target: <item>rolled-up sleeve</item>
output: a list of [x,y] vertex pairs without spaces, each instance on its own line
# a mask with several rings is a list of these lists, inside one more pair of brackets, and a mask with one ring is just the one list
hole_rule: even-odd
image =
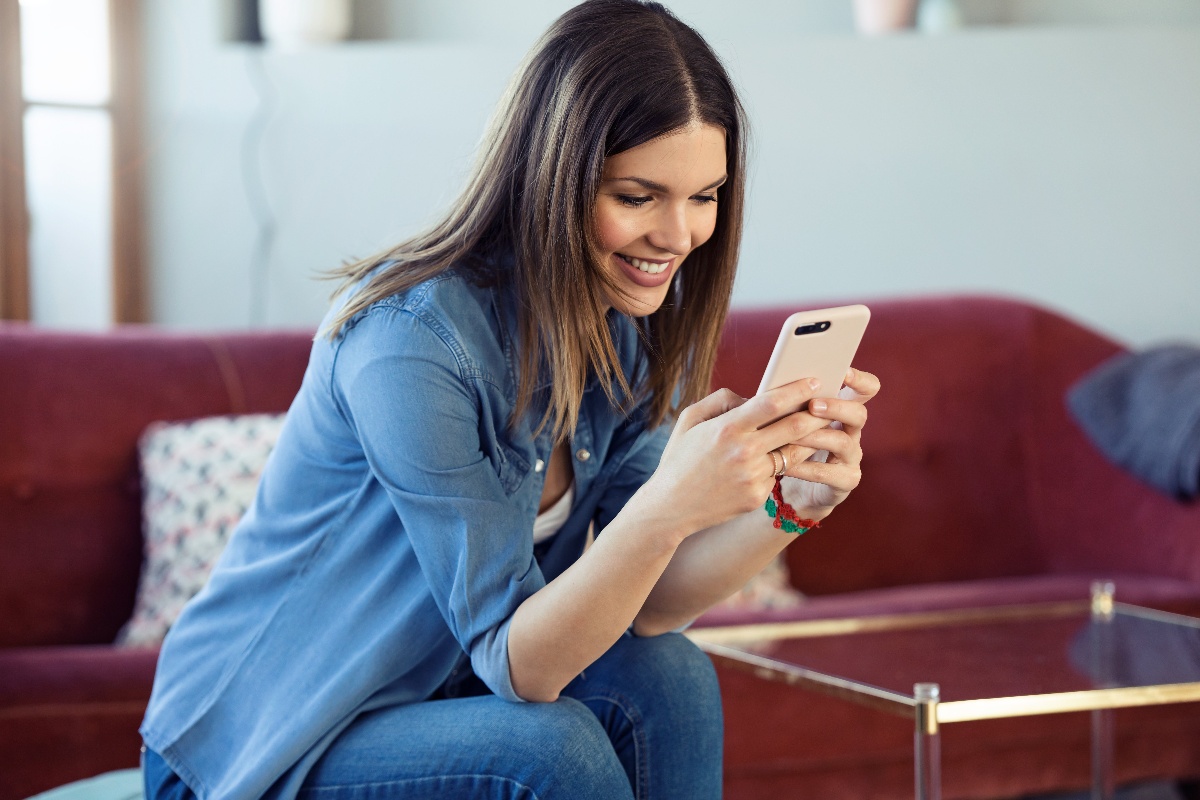
[[522,602],[544,586],[544,578],[533,556],[531,531],[522,511],[505,490],[480,432],[495,421],[484,418],[493,412],[481,387],[490,377],[476,371],[448,332],[402,308],[386,306],[373,307],[342,336],[332,370],[333,396],[357,436],[374,477],[386,491],[398,516],[397,534],[407,537],[429,585],[432,597],[455,638],[470,657],[474,671],[500,698],[521,701],[512,688],[506,642],[512,615]]

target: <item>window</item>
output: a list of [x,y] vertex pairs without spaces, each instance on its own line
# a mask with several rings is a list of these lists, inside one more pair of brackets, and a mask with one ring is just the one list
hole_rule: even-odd
[[23,106],[20,77],[19,10],[15,4],[0,2],[0,319],[29,319],[27,232],[22,124]]
[[141,170],[138,138],[140,50],[137,0],[21,0],[20,4],[0,3],[0,45],[5,53],[0,69],[0,147],[6,168],[0,176],[0,218],[5,242],[0,260],[0,316],[58,327],[100,329],[113,323],[145,321],[146,314],[140,226]]

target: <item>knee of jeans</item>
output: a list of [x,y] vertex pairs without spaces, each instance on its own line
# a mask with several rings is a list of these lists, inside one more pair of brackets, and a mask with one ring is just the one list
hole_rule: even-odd
[[669,633],[639,640],[648,643],[649,656],[660,664],[668,666],[671,680],[676,683],[683,682],[694,684],[698,687],[709,686],[716,689],[716,675],[711,659],[687,637],[679,633]]
[[[610,739],[595,715],[583,703],[568,697],[560,697],[556,702],[537,705],[540,747],[535,758],[545,759],[543,774],[554,783],[563,797],[623,797],[627,795],[629,786],[625,773],[613,749]],[[564,781],[577,784],[578,793],[574,793],[567,787],[562,785]]]
[[584,749],[606,741],[606,735],[594,716],[585,705],[572,698],[561,697],[552,703],[529,704],[529,708],[539,715],[538,726],[543,734],[557,741],[578,741]]
[[711,658],[682,633],[668,633],[655,638],[660,640],[663,647],[667,652],[667,657],[677,668],[682,677],[698,687],[706,687],[718,692],[716,672]]
[[670,698],[678,698],[691,714],[702,713],[705,708],[709,709],[720,719],[720,689],[711,659],[686,637],[678,633],[668,633],[652,637],[630,637],[625,640],[627,652],[620,667],[630,678],[639,691],[661,698],[669,704]]

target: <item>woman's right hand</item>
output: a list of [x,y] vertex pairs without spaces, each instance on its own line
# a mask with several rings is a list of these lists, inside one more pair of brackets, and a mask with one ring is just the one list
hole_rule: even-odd
[[[775,482],[775,462],[770,453],[829,425],[829,421],[820,419],[800,410],[820,387],[815,379],[802,379],[745,400],[728,389],[720,389],[682,411],[661,458],[660,465],[643,489],[661,513],[667,510],[687,535],[759,508],[770,494]],[[814,450],[799,453],[806,459]]]

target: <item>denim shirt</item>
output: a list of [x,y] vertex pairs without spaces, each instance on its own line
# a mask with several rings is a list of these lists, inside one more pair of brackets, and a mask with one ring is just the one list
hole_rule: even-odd
[[[354,317],[334,340],[317,338],[301,386],[263,473],[254,503],[238,526],[204,590],[187,606],[164,641],[142,737],[201,798],[292,797],[317,758],[356,716],[374,708],[424,700],[466,663],[497,696],[516,702],[506,653],[510,621],[517,607],[581,556],[590,524],[601,532],[656,468],[670,430],[648,428],[643,406],[625,414],[613,408],[596,379],[588,383],[571,447],[576,499],[568,521],[535,555],[531,534],[553,445],[549,430],[533,435],[545,405],[544,385],[526,418],[509,428],[518,382],[514,303],[503,289],[482,287],[452,269],[401,294],[382,299]],[[633,321],[611,312],[609,323],[625,374],[634,379],[647,361]]]

